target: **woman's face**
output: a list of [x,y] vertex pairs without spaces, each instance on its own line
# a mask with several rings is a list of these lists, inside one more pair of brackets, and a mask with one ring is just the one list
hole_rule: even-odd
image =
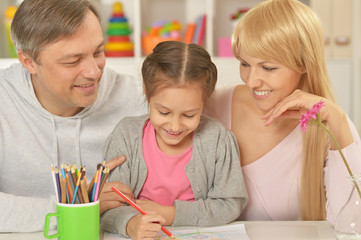
[[253,94],[253,99],[261,112],[267,112],[275,106],[279,102],[292,93],[299,85],[302,74],[295,71],[278,63],[271,62],[261,59],[255,58],[249,55],[241,49],[239,54],[240,64],[240,74],[242,79],[249,88]]

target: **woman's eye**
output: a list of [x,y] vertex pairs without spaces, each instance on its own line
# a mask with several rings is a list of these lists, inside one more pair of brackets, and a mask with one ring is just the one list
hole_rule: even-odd
[[190,115],[184,114],[184,117],[189,118],[195,117],[193,116],[195,115]]
[[242,68],[243,67],[247,67],[249,65],[246,63],[241,63]]
[[276,69],[277,68],[269,67],[264,66],[263,68],[268,71],[272,71]]
[[163,112],[159,111],[160,114],[163,115],[168,115],[170,113],[168,112]]

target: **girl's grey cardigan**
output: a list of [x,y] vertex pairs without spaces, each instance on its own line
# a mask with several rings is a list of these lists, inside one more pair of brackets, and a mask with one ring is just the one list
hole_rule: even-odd
[[[200,123],[193,136],[193,150],[191,159],[185,168],[185,172],[189,179],[195,198],[194,202],[176,200],[174,204],[176,211],[173,226],[187,225],[202,226],[219,225],[226,224],[238,218],[248,199],[240,165],[238,145],[232,132],[225,128],[221,123],[214,119],[206,116],[202,116]],[[144,124],[149,118],[149,114],[138,117],[127,117],[120,121],[108,139],[104,149],[105,160],[109,160],[121,155],[125,155],[127,160],[119,167],[113,170],[110,176],[110,181],[119,181],[129,186],[133,191],[136,199],[143,186],[147,175],[147,167],[143,158],[142,137]],[[104,230],[120,234],[121,236],[128,237],[126,233],[126,227],[129,220],[139,213],[129,205],[107,211],[102,217],[101,224]]]

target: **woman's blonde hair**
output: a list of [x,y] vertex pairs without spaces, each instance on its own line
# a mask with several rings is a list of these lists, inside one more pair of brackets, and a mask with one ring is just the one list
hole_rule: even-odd
[[[299,89],[329,99],[334,100],[330,87],[330,83],[325,61],[322,29],[320,21],[310,8],[296,0],[267,0],[253,8],[243,16],[237,25],[233,33],[232,40],[232,46],[234,55],[238,58],[240,48],[252,57],[263,59],[281,64],[295,71],[303,74],[300,83]],[[324,188],[324,176],[323,172],[324,162],[327,152],[322,146],[328,147],[328,139],[326,134],[322,129],[315,126],[309,126],[303,138],[303,165],[301,181],[300,212],[304,220],[321,220],[325,219],[325,206],[326,198]]]

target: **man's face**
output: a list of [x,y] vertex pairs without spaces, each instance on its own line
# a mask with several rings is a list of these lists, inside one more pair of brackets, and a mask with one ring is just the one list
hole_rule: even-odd
[[89,11],[88,15],[81,26],[72,37],[63,39],[47,45],[40,52],[37,60],[38,64],[34,62],[34,69],[35,73],[32,74],[32,81],[37,98],[44,108],[55,115],[64,116],[72,116],[79,112],[85,107],[94,103],[97,97],[99,84],[105,64],[104,45],[104,41],[100,24],[95,15]]

